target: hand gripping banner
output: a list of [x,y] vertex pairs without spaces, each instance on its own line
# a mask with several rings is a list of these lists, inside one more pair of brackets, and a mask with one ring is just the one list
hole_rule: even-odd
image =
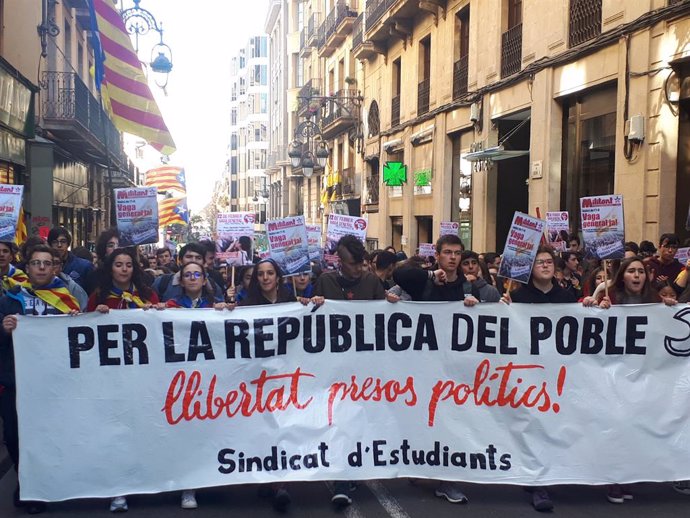
[[51,501],[260,482],[412,477],[526,485],[622,483],[690,479],[690,307],[654,305],[617,307],[607,310],[570,305],[481,304],[469,309],[458,303],[327,302],[317,309],[294,304],[221,310],[129,310],[72,317],[21,317],[14,334],[21,455],[20,477],[23,499]]

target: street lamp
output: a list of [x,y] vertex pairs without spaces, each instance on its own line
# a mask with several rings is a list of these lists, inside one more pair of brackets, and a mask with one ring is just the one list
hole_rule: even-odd
[[154,45],[151,51],[151,59],[149,66],[154,75],[154,82],[160,88],[165,90],[168,82],[168,77],[173,68],[172,53],[172,49],[163,41],[163,27],[162,23],[159,24],[151,12],[139,6],[141,0],[133,0],[134,6],[124,10],[124,0],[120,0],[121,2],[120,13],[129,34],[135,36],[135,52],[139,54],[139,40],[140,36],[145,36],[153,30],[159,34],[159,42]]
[[299,124],[295,131],[295,136],[288,149],[288,155],[291,160],[291,164],[293,168],[302,167],[302,175],[308,178],[312,176],[316,165],[322,168],[326,166],[327,160],[330,154],[328,147],[324,141],[319,126],[309,118]]

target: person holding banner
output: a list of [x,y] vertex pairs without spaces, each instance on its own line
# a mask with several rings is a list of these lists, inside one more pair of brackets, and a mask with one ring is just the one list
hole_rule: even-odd
[[312,272],[303,272],[290,277],[286,282],[287,289],[296,297],[309,298],[313,295],[314,286],[311,281]]
[[171,299],[166,302],[166,307],[171,308],[213,308],[218,310],[222,310],[228,308],[232,309],[235,306],[227,304],[215,296],[206,283],[206,271],[204,267],[196,263],[186,263],[180,270],[180,284],[183,293]]
[[[157,294],[159,299],[163,302],[182,294],[179,271],[174,274],[170,273],[159,276],[154,280],[153,287]],[[203,266],[205,259],[206,251],[204,247],[197,242],[188,243],[180,249],[179,258],[180,267],[190,262],[194,262]],[[222,287],[218,285],[211,279],[207,277],[206,282],[213,291],[216,297],[223,297],[223,292]]]
[[[112,309],[148,309],[152,307],[163,309],[164,305],[159,303],[157,295],[144,281],[144,272],[140,265],[135,251],[131,248],[116,248],[106,259],[103,266],[103,273],[96,291],[89,297],[87,312],[107,313]],[[128,504],[125,496],[119,496],[112,499],[110,505],[110,512],[123,512],[128,510]]]
[[[5,443],[16,471],[19,465],[19,442],[14,369],[14,354],[12,334],[17,327],[18,321],[16,315],[45,315],[76,314],[80,311],[78,302],[69,292],[65,284],[54,276],[53,250],[45,245],[36,245],[29,253],[27,260],[27,282],[13,286],[0,299],[0,319],[2,323],[2,333],[0,333],[0,383],[6,388],[0,396],[0,415],[3,421],[3,433]],[[14,506],[26,506],[28,514],[37,514],[46,510],[45,502],[20,501],[20,490],[18,485],[14,494]]]
[[[549,246],[543,245],[538,248],[530,278],[527,284],[512,292],[507,289],[501,300],[505,303],[570,303],[577,302],[575,295],[570,291],[565,289],[558,284],[555,277],[555,266],[557,258],[555,251]],[[546,488],[541,486],[526,488],[532,493],[532,504],[535,510],[542,512],[552,511],[554,505]]]
[[659,245],[657,255],[648,258],[644,260],[645,265],[649,273],[650,280],[654,289],[659,290],[667,282],[673,282],[684,268],[679,261],[675,259],[675,255],[678,250],[680,244],[680,240],[676,234],[668,233],[663,233],[659,239]]
[[[663,302],[669,306],[677,304],[677,300],[671,297],[661,297],[652,285],[652,276],[648,273],[641,257],[632,257],[622,261],[607,294],[602,293],[597,301],[588,296],[583,302],[583,306],[597,306],[603,309],[608,309],[614,304],[638,304]],[[608,486],[607,498],[610,503],[621,504],[626,500],[632,500],[633,496],[626,486],[616,484]]]

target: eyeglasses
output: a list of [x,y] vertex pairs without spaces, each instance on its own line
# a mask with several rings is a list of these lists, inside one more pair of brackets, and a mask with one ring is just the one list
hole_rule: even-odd
[[110,243],[110,242],[106,244],[106,248],[108,249],[112,249],[117,248],[118,244],[119,243]]
[[184,274],[184,278],[189,279],[198,279],[202,277],[202,272],[196,271],[192,272],[185,272]]
[[547,265],[545,266],[550,266],[554,264],[554,263],[553,259],[539,259],[535,261],[535,265],[540,266]]
[[69,244],[69,241],[66,239],[57,239],[53,241],[52,240],[52,245],[55,245],[64,246]]
[[451,250],[445,249],[447,250],[442,250],[441,253],[442,255],[451,256],[458,256],[458,257],[462,255],[462,251],[458,250]]
[[48,268],[53,266],[54,262],[51,260],[36,260],[38,259],[29,261],[29,265],[35,267],[39,267]]

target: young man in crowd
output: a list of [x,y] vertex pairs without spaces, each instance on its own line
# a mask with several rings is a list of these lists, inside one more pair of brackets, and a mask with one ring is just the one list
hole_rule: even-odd
[[177,272],[178,268],[173,259],[171,252],[167,247],[163,247],[156,250],[156,256],[159,267],[164,267],[168,269],[173,272]]
[[216,266],[215,262],[216,258],[216,245],[214,241],[208,240],[203,240],[198,243],[203,246],[205,251],[204,258],[204,266],[207,274],[213,281],[216,284],[224,289],[225,285],[223,278]]
[[680,240],[676,234],[668,233],[663,233],[659,239],[659,246],[657,251],[657,255],[647,258],[643,261],[649,272],[653,287],[657,290],[661,289],[666,285],[672,285],[684,267],[680,262],[675,259],[675,255],[680,245]]
[[48,238],[48,244],[59,252],[62,263],[62,271],[83,288],[87,290],[87,279],[94,268],[93,262],[78,257],[69,251],[72,243],[72,237],[68,230],[63,227],[54,227],[49,231]]
[[[529,282],[512,292],[506,292],[501,299],[504,303],[572,303],[577,301],[572,292],[559,286],[555,279],[555,266],[557,257],[552,248],[547,246],[539,246]],[[554,506],[547,489],[541,485],[529,488],[532,495],[532,504],[535,510],[542,512],[551,511]]]
[[376,254],[373,266],[373,272],[379,279],[384,289],[387,290],[391,288],[393,284],[391,281],[391,277],[397,261],[396,255],[391,252],[386,251],[382,251]]
[[[326,272],[320,275],[315,285],[312,300],[317,305],[323,304],[326,299],[351,301],[362,300],[381,300],[385,298],[385,291],[378,277],[364,268],[364,260],[366,252],[362,243],[357,237],[350,235],[345,235],[337,243],[336,250],[339,260],[338,270]],[[350,494],[352,487],[352,483],[348,481],[335,481],[334,486],[334,493],[331,502],[338,507],[343,507],[353,503]]]
[[[54,275],[53,249],[45,245],[37,245],[30,252],[27,262],[28,283],[14,286],[0,298],[0,320],[2,327],[0,334],[0,384],[6,388],[0,395],[0,412],[3,422],[3,437],[15,469],[18,470],[19,458],[19,447],[18,424],[16,408],[16,391],[14,371],[14,347],[12,335],[17,326],[17,315],[47,315],[76,314],[80,308],[77,300],[70,295],[65,284]],[[43,502],[21,501],[18,485],[14,494],[14,503],[17,507],[26,506],[28,514],[42,513],[46,507]]]
[[[165,302],[169,300],[183,295],[183,290],[180,281],[180,276],[179,271],[176,273],[165,274],[157,277],[154,281],[152,286],[158,295],[160,301]],[[199,243],[188,243],[180,249],[179,258],[180,266],[193,262],[202,266],[204,265],[206,249]],[[207,282],[216,297],[223,298],[224,294],[223,288],[214,282],[211,278],[207,278]]]
[[582,296],[582,278],[579,272],[580,262],[580,256],[578,252],[566,251],[561,254],[564,265],[563,270],[563,287],[572,293],[576,300],[579,300]]
[[481,277],[481,272],[479,262],[479,257],[477,253],[473,251],[463,251],[461,257],[461,267],[465,280],[463,286],[464,293],[472,293],[481,302],[499,302],[501,297],[499,291],[490,283]]
[[[413,301],[464,301],[464,306],[473,306],[478,303],[479,294],[478,290],[465,291],[466,277],[460,272],[460,265],[464,247],[459,237],[455,235],[444,235],[437,240],[435,256],[438,266],[435,271],[412,267],[397,268],[393,273],[393,278],[396,283],[411,296]],[[454,482],[441,481],[435,491],[436,496],[447,500],[452,503],[467,503],[468,499],[461,489],[459,484]],[[477,259],[476,253],[473,257]]]

